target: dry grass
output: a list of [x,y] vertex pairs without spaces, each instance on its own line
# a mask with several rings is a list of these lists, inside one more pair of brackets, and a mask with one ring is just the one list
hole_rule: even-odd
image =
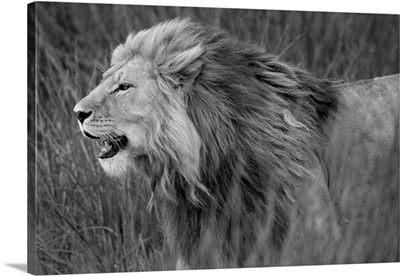
[[[162,236],[157,208],[150,212],[145,211],[150,196],[149,188],[143,180],[131,175],[125,179],[116,181],[106,177],[99,167],[94,146],[81,136],[72,110],[76,102],[94,88],[101,77],[100,73],[106,64],[111,49],[124,40],[130,31],[148,27],[160,21],[190,14],[203,23],[217,25],[229,31],[243,40],[251,40],[265,46],[269,52],[279,55],[286,60],[306,68],[322,77],[337,78],[349,81],[385,75],[399,72],[399,16],[358,15],[331,13],[311,13],[264,11],[104,5],[37,3],[37,49],[30,47],[28,53],[30,64],[28,70],[31,77],[29,84],[28,153],[30,158],[28,168],[30,200],[36,195],[37,205],[35,209],[34,199],[29,202],[30,229],[37,229],[31,236],[32,248],[36,248],[37,260],[30,260],[30,265],[40,274],[159,270],[172,269],[176,262],[169,253]],[[359,223],[350,226],[329,262],[334,263],[344,263],[385,261],[399,261],[398,219],[393,221],[390,216],[397,212],[398,202],[398,168],[382,168],[381,172],[389,171],[394,177],[390,181],[377,172],[376,179],[368,180],[381,187],[367,205],[361,201],[362,211],[353,213]],[[282,255],[278,261],[261,247],[249,261],[248,265],[288,264],[321,263],[319,250],[321,246],[308,237],[299,240],[289,235],[289,242],[284,248]],[[34,35],[34,13],[30,10],[30,36]],[[398,148],[394,148],[393,164],[398,164]],[[33,91],[36,72],[37,94]],[[349,197],[344,191],[343,198]]]

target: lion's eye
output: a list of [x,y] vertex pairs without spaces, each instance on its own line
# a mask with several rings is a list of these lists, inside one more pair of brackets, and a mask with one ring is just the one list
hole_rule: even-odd
[[124,91],[130,88],[132,86],[128,84],[120,84],[118,88],[118,90]]
[[125,91],[134,86],[135,85],[123,83],[121,84],[119,84],[119,85],[116,89],[111,92],[112,94],[116,93],[120,91]]

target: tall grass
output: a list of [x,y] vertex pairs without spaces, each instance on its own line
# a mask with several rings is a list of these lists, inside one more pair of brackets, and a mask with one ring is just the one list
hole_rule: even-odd
[[[106,67],[111,49],[124,40],[129,32],[149,27],[158,22],[178,16],[190,15],[204,24],[220,26],[242,40],[257,42],[273,53],[294,64],[306,68],[319,76],[349,81],[391,74],[399,72],[399,16],[326,13],[284,12],[276,11],[133,6],[53,3],[36,3],[34,8],[29,10],[30,36],[35,39],[37,47],[28,48],[29,67],[28,71],[32,80],[36,80],[36,91],[34,82],[29,82],[28,152],[29,197],[37,199],[29,202],[30,229],[34,230],[30,240],[34,255],[34,273],[47,274],[156,270],[174,269],[175,259],[170,254],[164,241],[157,208],[150,212],[145,209],[150,197],[149,184],[144,180],[132,174],[121,180],[113,180],[105,176],[98,165],[96,147],[80,135],[73,110],[75,103],[89,92],[100,81],[102,68]],[[329,262],[336,263],[370,262],[383,260],[398,261],[398,234],[398,220],[393,221],[388,216],[398,201],[398,186],[394,183],[389,183],[374,195],[384,195],[384,200],[374,200],[376,207],[372,204],[354,215],[359,217],[360,224],[348,226],[354,228],[345,235]],[[284,249],[281,257],[275,264],[303,264],[311,259],[320,264],[318,245],[306,238],[299,240],[291,239],[292,243]],[[255,257],[249,260],[249,265],[269,265],[274,257],[259,248],[261,259]],[[383,176],[378,173],[376,179],[368,181],[385,182]],[[396,176],[398,168],[383,168]],[[376,221],[372,226],[365,222]],[[391,158],[399,158],[395,153]]]

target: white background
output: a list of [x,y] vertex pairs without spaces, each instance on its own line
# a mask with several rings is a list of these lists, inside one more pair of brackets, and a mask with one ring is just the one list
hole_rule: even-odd
[[[22,275],[26,273],[27,255],[27,133],[27,7],[28,0],[15,1],[7,0],[1,2],[0,15],[1,39],[0,48],[1,92],[0,106],[1,117],[0,153],[1,171],[0,186],[0,275]],[[143,1],[84,1],[86,2],[155,5],[162,5],[245,8],[326,11],[400,14],[400,1],[396,0],[363,1],[349,0],[322,1],[300,0],[259,1],[253,0],[240,1],[216,0],[183,0],[177,1],[165,0],[161,1],[151,0]],[[209,270],[205,273],[212,275],[229,274],[239,275],[243,274],[302,275],[399,275],[400,264],[368,264],[366,265],[347,265],[300,267],[290,267],[258,269],[222,270],[221,271]],[[146,273],[146,275],[159,275],[163,276],[180,274],[201,275],[206,271],[179,271],[181,272]],[[126,273],[103,274],[104,275],[129,275]]]

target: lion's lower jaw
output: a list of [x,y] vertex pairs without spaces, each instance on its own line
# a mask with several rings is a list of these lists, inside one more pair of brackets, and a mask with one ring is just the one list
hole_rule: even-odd
[[130,166],[129,150],[123,150],[119,152],[114,156],[110,158],[99,159],[102,167],[106,174],[107,174],[113,177],[122,177],[126,175]]

